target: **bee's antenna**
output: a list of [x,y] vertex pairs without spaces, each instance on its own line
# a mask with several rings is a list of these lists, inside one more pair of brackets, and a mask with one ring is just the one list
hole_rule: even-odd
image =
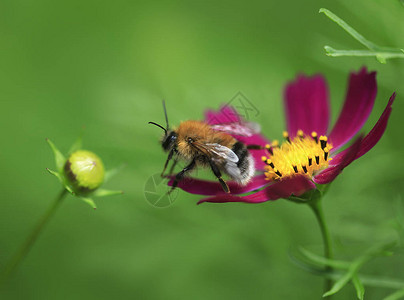
[[165,104],[165,100],[163,100],[162,103],[163,103],[163,107],[166,121],[166,130],[170,129],[169,128],[169,124],[168,119],[167,112]]
[[148,122],[148,124],[152,124],[157,126],[164,130],[165,134],[166,136],[167,134],[167,132],[166,128],[165,128],[162,126],[154,122]]

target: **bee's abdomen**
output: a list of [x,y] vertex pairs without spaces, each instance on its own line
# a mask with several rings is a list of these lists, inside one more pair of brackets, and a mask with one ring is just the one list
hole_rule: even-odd
[[249,154],[247,148],[244,144],[240,142],[237,142],[233,145],[232,150],[237,156],[238,156],[239,160],[237,163],[238,168],[239,167],[244,163],[246,158]]
[[238,178],[234,178],[242,184],[247,184],[250,180],[254,174],[255,169],[254,165],[254,161],[249,152],[246,146],[246,145],[241,142],[237,141],[232,147],[232,151],[238,156],[239,160],[237,163],[237,169],[238,167],[240,173],[240,177]]

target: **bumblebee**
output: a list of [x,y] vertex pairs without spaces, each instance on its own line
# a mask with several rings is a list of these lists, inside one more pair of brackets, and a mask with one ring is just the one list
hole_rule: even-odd
[[169,173],[170,176],[177,162],[182,159],[188,163],[180,172],[176,174],[170,192],[176,188],[180,180],[187,174],[197,167],[206,167],[210,168],[219,181],[225,193],[230,193],[229,188],[222,176],[223,172],[240,185],[246,185],[253,176],[255,171],[254,160],[248,150],[246,145],[233,137],[230,133],[235,134],[241,134],[249,129],[237,123],[231,124],[226,124],[210,125],[201,121],[192,121],[192,120],[181,122],[177,129],[170,130],[164,100],[163,105],[166,122],[166,128],[154,122],[148,122],[164,130],[164,135],[161,142],[163,150],[169,153],[161,175],[163,177],[169,163],[173,158],[174,160]]

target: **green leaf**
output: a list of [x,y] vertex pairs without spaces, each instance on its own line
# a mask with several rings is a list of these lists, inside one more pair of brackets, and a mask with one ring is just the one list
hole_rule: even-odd
[[323,13],[329,18],[336,23],[355,39],[362,44],[368,48],[373,50],[379,48],[375,44],[365,38],[349,25],[344,21],[336,15],[330,11],[324,8],[321,8],[318,12]]
[[326,55],[329,56],[335,57],[346,56],[364,56],[369,57],[373,56],[377,58],[381,63],[385,63],[386,59],[395,58],[404,58],[404,57],[403,53],[399,52],[397,52],[397,50],[384,51],[366,50],[338,50],[333,48],[329,46],[325,46],[324,48],[326,51]]
[[342,276],[339,280],[337,280],[329,291],[323,294],[323,297],[326,297],[334,294],[341,290],[350,280],[353,275],[353,273],[352,271],[348,271],[347,273]]
[[286,199],[288,200],[295,203],[302,204],[307,204],[308,200],[307,202],[307,199],[305,199],[298,197],[294,196],[290,196],[290,197]]
[[53,152],[55,160],[55,162],[58,172],[62,172],[64,165],[66,161],[65,157],[63,155],[53,143],[50,139],[46,139],[46,140],[50,146]]
[[324,47],[327,56],[337,57],[340,56],[374,56],[380,63],[385,64],[387,59],[394,58],[404,58],[403,49],[392,48],[388,47],[381,47],[368,40],[359,33],[340,18],[330,11],[324,8],[322,8],[318,11],[325,14],[329,18],[336,23],[355,39],[370,50],[340,50],[334,49],[328,45]]
[[356,274],[352,277],[352,281],[355,289],[357,293],[357,297],[359,300],[363,300],[364,298],[365,289],[357,274]]
[[350,263],[349,262],[334,260],[328,259],[322,256],[313,253],[302,247],[299,247],[299,250],[309,261],[310,262],[324,266],[329,266],[333,268],[340,269],[348,269],[350,265]]
[[56,177],[68,192],[69,192],[73,195],[75,195],[75,193],[71,188],[65,181],[61,174],[48,168],[45,169],[48,171],[48,172]]
[[48,171],[48,172],[56,177],[57,177],[57,178],[60,182],[61,183],[63,184],[64,183],[62,178],[60,174],[59,173],[48,168],[45,169]]
[[386,251],[396,245],[396,241],[392,242],[389,242],[374,246],[369,249],[361,256],[352,262],[346,274],[345,274],[339,279],[335,283],[330,290],[323,295],[323,297],[329,296],[334,294],[341,290],[357,273],[362,266],[368,261],[373,258],[380,255],[385,255]]
[[81,197],[79,198],[85,202],[85,203],[89,204],[92,208],[96,209],[97,207],[94,201],[93,200],[93,199],[85,197]]
[[393,300],[402,299],[404,296],[404,288],[394,293],[389,295],[382,300]]
[[125,164],[124,164],[120,165],[120,166],[113,169],[107,170],[105,173],[104,182],[107,182],[108,181],[119,172],[125,167]]
[[68,154],[70,155],[71,154],[74,152],[79,150],[82,149],[82,137],[83,133],[81,133],[79,137],[77,139],[73,144],[69,150]]
[[378,54],[377,53],[376,58],[380,63],[385,64],[386,64],[387,61],[386,60],[385,56],[380,54]]
[[100,189],[96,189],[98,190],[94,191],[92,195],[96,197],[101,197],[115,195],[119,195],[123,194],[123,191],[114,190]]

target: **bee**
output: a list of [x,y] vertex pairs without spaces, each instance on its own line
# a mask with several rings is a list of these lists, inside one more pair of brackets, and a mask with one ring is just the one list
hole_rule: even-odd
[[212,125],[207,124],[206,122],[189,120],[181,122],[177,129],[170,129],[164,100],[163,105],[166,123],[166,127],[154,122],[148,123],[159,127],[165,132],[161,142],[163,150],[169,153],[161,175],[163,177],[169,163],[174,157],[174,161],[168,174],[171,175],[175,166],[179,160],[187,161],[187,165],[178,173],[175,175],[170,193],[176,188],[179,182],[186,175],[197,167],[209,167],[220,183],[225,193],[230,193],[230,189],[221,175],[225,174],[240,185],[246,185],[251,179],[255,173],[254,161],[245,144],[234,138],[230,133],[235,134],[246,134],[245,132],[248,128],[237,123]]

